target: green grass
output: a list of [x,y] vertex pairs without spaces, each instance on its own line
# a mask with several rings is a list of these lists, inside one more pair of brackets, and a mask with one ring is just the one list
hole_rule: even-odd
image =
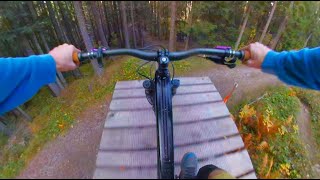
[[320,147],[320,92],[312,90],[308,90],[299,88],[295,88],[295,90],[297,93],[297,95],[302,102],[306,104],[309,108],[312,122],[312,133],[314,136],[317,143],[317,146]]
[[[251,121],[255,121],[259,118],[263,118],[263,122],[267,123],[268,115],[275,128],[276,126],[283,130],[284,134],[279,133],[278,129],[262,136],[262,140],[255,141],[259,131],[262,131],[258,128],[253,128],[250,121],[249,124],[244,124],[243,120],[239,120],[239,113],[241,110],[249,101],[247,100],[240,103],[231,111],[236,119],[237,125],[240,129],[240,133],[244,135],[252,134],[253,138],[248,142],[244,140],[245,144],[253,142],[253,147],[249,148],[249,153],[259,177],[263,179],[266,174],[266,167],[261,168],[262,160],[267,153],[269,157],[273,157],[273,165],[271,170],[270,177],[275,178],[295,178],[308,177],[307,174],[312,175],[310,163],[308,160],[307,154],[300,139],[299,140],[298,131],[293,126],[297,126],[296,119],[300,107],[299,100],[296,96],[292,95],[292,90],[283,86],[278,87],[273,87],[266,91],[267,95],[265,97],[251,105],[256,110],[256,114]],[[266,141],[270,148],[266,151],[257,150],[257,148],[262,141]],[[287,164],[290,166],[288,174],[280,173],[281,165]],[[293,121],[288,124],[288,118],[293,115]]]
[[[117,81],[144,79],[135,72],[142,61],[135,58],[127,57],[123,57],[122,60],[110,61],[106,64],[105,73],[101,78],[95,77],[90,63],[79,67],[84,77],[80,79],[76,79],[67,73],[66,78],[69,83],[68,86],[61,97],[52,97],[48,87],[43,87],[23,108],[34,118],[32,122],[27,125],[25,134],[29,134],[28,138],[22,137],[15,143],[11,146],[5,145],[7,142],[6,137],[0,136],[0,146],[1,150],[0,161],[0,178],[15,178],[38,151],[39,152],[44,145],[58,136],[67,132],[74,123],[76,118],[89,107],[104,102],[106,98],[112,94]],[[174,62],[175,67],[176,76],[189,72],[193,68],[201,67],[205,62],[194,58],[189,61]],[[144,74],[149,75],[149,66],[145,66],[140,70]]]
[[5,145],[6,145],[8,140],[8,136],[7,136],[4,134],[0,132],[0,149]]

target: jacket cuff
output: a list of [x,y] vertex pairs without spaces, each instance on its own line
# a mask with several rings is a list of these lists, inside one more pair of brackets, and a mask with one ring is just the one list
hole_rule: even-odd
[[277,71],[276,68],[277,68],[276,64],[278,59],[274,57],[276,56],[280,54],[280,53],[273,51],[269,51],[265,57],[263,62],[261,66],[262,71],[265,73],[273,74],[275,75]]

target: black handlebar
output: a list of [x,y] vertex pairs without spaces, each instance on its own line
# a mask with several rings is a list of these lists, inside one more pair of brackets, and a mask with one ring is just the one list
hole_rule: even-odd
[[160,50],[157,52],[148,52],[140,50],[134,49],[120,49],[110,50],[103,48],[98,49],[94,49],[90,52],[80,53],[74,54],[73,60],[79,64],[81,62],[86,60],[95,59],[101,60],[104,57],[114,56],[121,55],[128,55],[136,57],[144,60],[151,61],[157,61],[159,57],[163,56],[167,56],[172,61],[176,61],[180,60],[196,55],[206,55],[217,56],[223,58],[241,59],[242,61],[250,59],[250,53],[247,51],[235,51],[229,48],[225,49],[221,48],[201,48],[191,49],[186,51],[176,52],[170,52],[166,50]]
[[[103,49],[102,52],[103,57],[115,56],[122,55],[129,55],[142,59],[151,61],[155,61],[157,60],[158,54],[157,52],[149,52],[133,49],[121,49],[109,50]],[[78,53],[78,57],[80,61],[82,61],[90,59],[94,59],[98,58],[98,54],[96,50],[92,50],[94,51],[82,53]]]
[[171,61],[175,61],[180,60],[187,58],[191,56],[202,54],[203,55],[214,55],[222,57],[235,58],[242,59],[244,56],[244,52],[240,51],[234,51],[230,49],[226,50],[221,49],[209,48],[195,48],[197,49],[192,49],[185,51],[179,52],[175,52],[169,53],[169,58]]

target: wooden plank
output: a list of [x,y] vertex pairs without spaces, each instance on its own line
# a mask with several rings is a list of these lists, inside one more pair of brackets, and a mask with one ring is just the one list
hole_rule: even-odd
[[253,172],[249,174],[241,177],[238,179],[257,179],[255,172]]
[[[133,177],[137,179],[156,179],[157,177],[157,171],[156,167],[138,168],[129,169],[124,167],[106,168],[102,168],[98,167],[95,171],[94,175],[94,179],[99,179],[109,177],[107,178],[114,179],[124,179],[129,177]],[[205,166],[203,165],[213,164],[227,171],[232,175],[236,177],[242,174],[233,174],[236,172],[231,172],[233,167],[217,159],[208,159],[210,160],[206,160],[199,162],[198,168]],[[254,172],[250,173],[250,174],[240,177],[240,179],[257,179],[257,178]],[[180,165],[175,165],[175,174],[179,174],[180,170]],[[247,171],[248,170],[244,169],[242,173]],[[235,161],[239,161],[236,158]]]
[[140,169],[139,170],[135,169],[113,168],[101,168],[97,167],[94,173],[93,179],[105,179],[106,177],[109,179],[153,179],[157,179],[157,170],[156,168],[152,168]]
[[[101,168],[97,167],[94,173],[94,178],[92,179],[100,179],[108,177],[110,179],[125,179],[129,177],[133,177],[136,179],[156,179],[157,177],[157,171],[156,167],[145,168],[135,169],[130,169],[122,167],[118,168]],[[205,165],[211,164],[215,164],[217,166],[221,168],[224,167],[223,169],[230,169],[230,167],[229,167],[222,162],[224,161],[219,161],[212,159],[210,160],[206,160],[202,162],[199,163],[199,168]],[[238,179],[257,179],[257,178],[254,172],[253,172],[249,174],[241,177]],[[175,165],[175,174],[179,174],[180,170],[180,165]],[[228,171],[229,173],[235,177],[239,176],[241,174],[237,175],[233,174]]]
[[[245,150],[241,151],[236,153],[230,154],[216,158],[216,166],[220,167],[224,169],[230,173],[232,175],[236,177],[243,174],[244,173],[254,169],[251,162],[250,158],[247,151]],[[205,162],[201,164],[204,165]]]
[[[96,165],[98,167],[114,167],[121,166],[138,167],[140,166],[145,167],[149,167],[156,166],[157,162],[157,149],[152,150],[148,150],[130,151],[131,150],[125,151],[118,150],[112,151],[100,151],[97,158]],[[206,142],[198,144],[193,144],[185,146],[180,147],[176,146],[174,150],[175,156],[174,155],[175,162],[180,162],[184,154],[188,152],[194,152],[199,159],[210,158],[214,158],[216,155],[241,148],[243,148],[243,142],[241,145],[241,136],[237,136],[224,139],[211,142]],[[225,163],[233,163],[230,161],[225,161]]]
[[[186,105],[198,104],[205,103],[220,101],[222,101],[222,99],[219,93],[217,92],[213,92],[211,93],[191,94],[182,95],[176,96],[174,96],[172,100],[173,106]],[[110,110],[113,111],[125,110],[127,111],[141,109],[150,109],[152,108],[146,98],[134,98],[132,99],[118,99],[112,100],[111,104],[110,105]]]
[[[211,84],[207,84],[203,85],[196,85],[184,86],[180,86],[177,90],[177,95],[189,93],[193,93],[210,92],[217,91],[217,89]],[[145,90],[141,88],[142,89],[119,89],[114,91],[113,95],[113,99],[126,98],[145,97]]]
[[[230,114],[219,93],[207,92],[213,89],[216,90],[214,85],[210,86],[211,80],[207,77],[202,78],[181,78],[181,84],[188,85],[179,87],[177,93],[182,95],[174,96],[173,101],[174,136],[175,150],[175,174],[178,174],[180,170],[179,164],[184,153],[189,152],[195,152],[198,157],[200,167],[209,164],[213,164],[226,170],[234,176],[244,178],[242,177],[256,178],[253,168],[250,158],[246,150],[243,150],[244,146],[243,142],[233,121],[229,116]],[[147,102],[142,85],[142,81],[128,81],[126,82],[118,82],[113,97],[102,137],[99,151],[96,163],[97,167],[93,178],[157,178],[157,161],[156,122],[154,113],[151,109],[151,105]]]
[[[175,77],[180,80],[180,84],[182,85],[186,85],[193,84],[193,85],[198,84],[207,84],[212,83],[209,77]],[[137,80],[133,81],[123,81],[117,82],[116,87],[115,85],[115,90],[120,89],[137,88],[141,88],[143,87],[142,84],[144,80]]]
[[[180,106],[173,107],[173,119],[174,123],[180,123],[185,122],[196,121],[205,119],[209,119],[222,117],[229,116],[230,114],[227,108],[223,102],[219,102],[213,103],[194,105],[186,106]],[[117,111],[119,112],[111,111],[109,112],[105,124],[105,128],[122,127],[131,127],[148,126],[156,124],[156,118],[154,113],[151,108],[150,110],[134,111]]]
[[[217,119],[212,119],[195,122],[197,123],[177,124],[174,125],[174,139],[175,145],[182,145],[190,143],[199,143],[204,142],[231,135],[237,134],[238,132],[237,128],[234,123],[233,120],[228,117],[216,120]],[[101,138],[100,148],[105,150],[118,149],[156,149],[157,146],[156,125],[146,128],[138,128],[108,129],[104,129],[102,137],[114,137],[112,138]],[[186,131],[188,133],[180,133]],[[145,135],[148,134],[148,136]]]
[[30,122],[32,121],[32,117],[19,107],[17,107],[16,110],[20,113],[23,118]]

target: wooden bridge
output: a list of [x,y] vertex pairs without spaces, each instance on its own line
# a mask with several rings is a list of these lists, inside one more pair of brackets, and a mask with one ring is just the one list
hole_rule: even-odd
[[[193,152],[197,155],[199,162],[199,168],[208,164],[213,164],[227,171],[237,178],[250,179],[255,179],[256,175],[249,156],[244,146],[242,139],[232,118],[218,91],[208,77],[184,77],[180,79],[180,86],[177,90],[177,94],[173,98],[174,143],[175,145],[174,155],[175,161],[175,174],[179,174],[180,170],[180,162],[183,156],[187,152]],[[141,79],[141,81],[122,81],[117,83],[110,106],[110,110],[106,119],[96,163],[96,167],[93,178],[153,178],[157,178],[157,149],[156,118],[151,106],[146,99]]]

